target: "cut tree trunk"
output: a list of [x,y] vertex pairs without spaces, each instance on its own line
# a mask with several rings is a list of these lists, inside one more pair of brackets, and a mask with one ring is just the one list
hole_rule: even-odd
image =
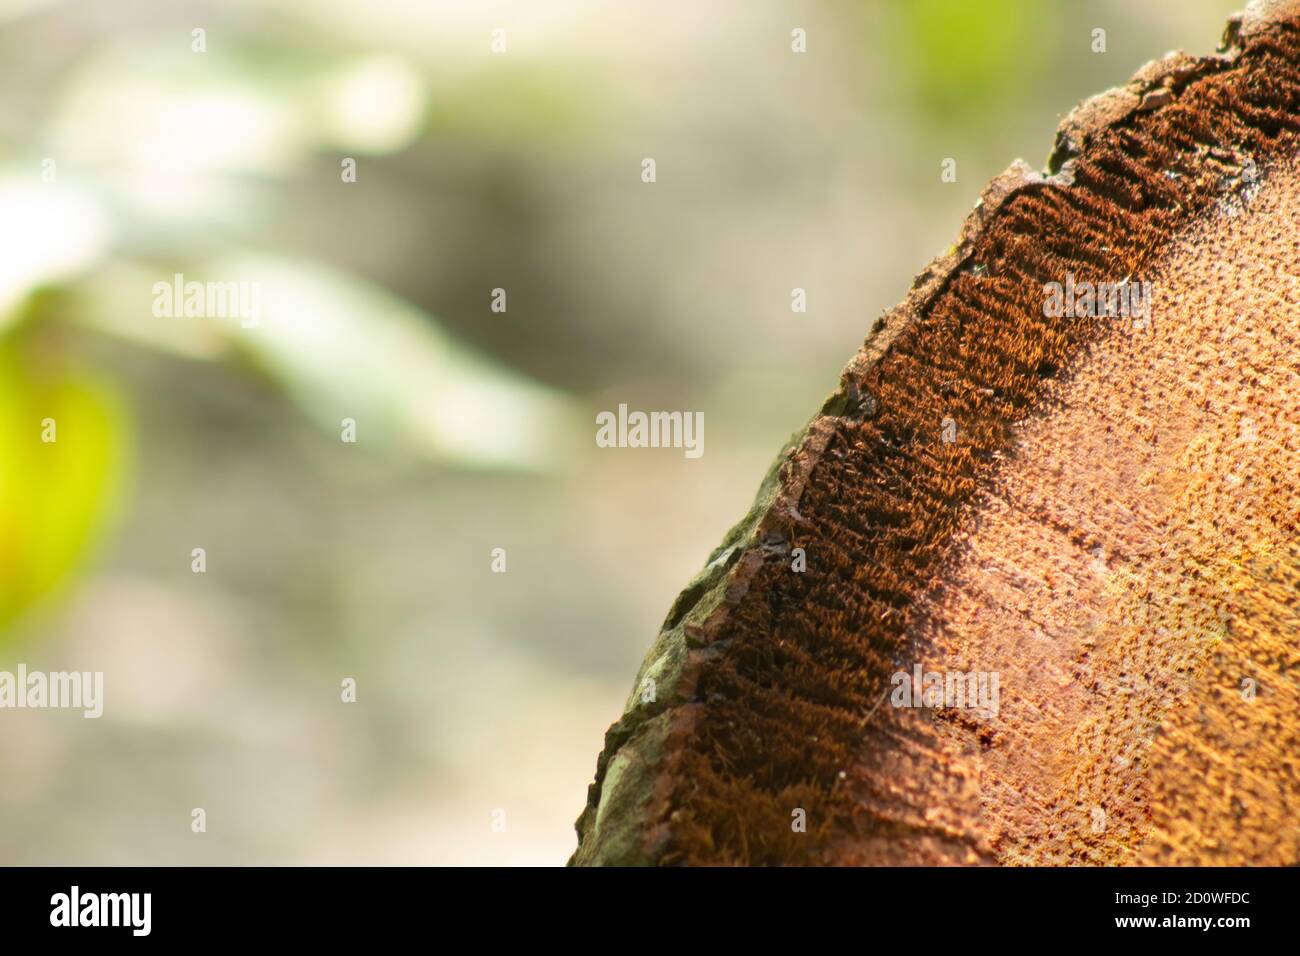
[[[1300,1],[1255,4],[1231,21],[1220,54],[1202,59],[1174,53],[1145,67],[1125,86],[1085,102],[1063,122],[1045,175],[1018,162],[989,185],[952,250],[922,271],[904,302],[883,316],[819,413],[779,456],[748,513],[677,600],[637,676],[624,716],[609,730],[579,829],[575,864],[1275,864],[1300,862],[1300,50]],[[1104,283],[1149,290],[1146,314],[1095,315],[1083,290]],[[951,696],[966,673],[980,705]]]

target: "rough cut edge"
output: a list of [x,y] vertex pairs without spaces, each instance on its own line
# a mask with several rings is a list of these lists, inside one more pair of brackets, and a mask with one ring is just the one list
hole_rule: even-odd
[[840,385],[810,422],[786,444],[763,479],[752,508],[710,555],[705,567],[678,596],[638,673],[621,718],[608,729],[585,809],[576,822],[579,844],[569,865],[649,865],[656,862],[667,839],[667,823],[644,825],[665,818],[673,784],[673,743],[692,732],[699,707],[691,701],[697,666],[718,651],[709,649],[733,605],[739,604],[764,559],[764,548],[780,547],[802,521],[798,508],[807,481],[831,439],[834,418],[871,416],[874,398],[862,390],[862,383],[902,331],[925,315],[950,282],[970,265],[973,245],[1012,196],[1048,185],[1071,186],[1076,162],[1099,134],[1126,121],[1133,113],[1158,111],[1173,101],[1188,83],[1233,64],[1250,38],[1300,11],[1300,0],[1252,0],[1245,10],[1229,18],[1219,53],[1197,58],[1176,50],[1141,67],[1127,83],[1085,100],[1060,122],[1045,172],[1036,171],[1020,158],[988,183],[961,227],[956,244],[919,271],[903,301],[883,314],[841,374]]

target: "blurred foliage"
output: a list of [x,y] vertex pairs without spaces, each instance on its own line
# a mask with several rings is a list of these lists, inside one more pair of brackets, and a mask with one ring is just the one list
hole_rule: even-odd
[[126,443],[126,421],[113,389],[78,372],[44,367],[28,337],[18,333],[0,342],[0,501],[0,637],[5,633],[3,627],[51,591],[76,563],[110,511],[122,468]]
[[[344,49],[311,34],[246,35],[199,57],[167,35],[154,32],[88,45],[50,91],[38,133],[7,154],[0,185],[0,629],[46,594],[74,566],[106,516],[123,458],[130,411],[111,388],[53,360],[63,345],[91,332],[185,362],[224,362],[233,372],[266,380],[319,431],[319,440],[338,442],[343,419],[353,419],[365,452],[486,469],[550,471],[562,467],[578,416],[568,399],[466,346],[425,310],[357,275],[335,257],[293,258],[263,236],[282,211],[275,191],[306,180],[319,197],[365,187],[340,179],[340,158],[398,155],[435,126],[443,138],[561,135],[578,126],[572,82],[529,67],[489,85],[460,85],[430,106],[430,77],[409,57]],[[236,316],[172,317],[153,314],[152,289],[178,272],[188,281],[259,283],[264,295],[263,314],[253,328]],[[54,419],[58,441],[40,441],[40,422]],[[65,308],[45,309],[47,290],[55,291]]]
[[899,0],[895,5],[899,43],[898,53],[907,70],[900,71],[922,100],[922,115],[938,121],[963,120],[989,111],[989,106],[1008,94],[1020,77],[1043,67],[1051,46],[1044,38],[1045,29],[1057,20],[1052,6],[1039,0]]

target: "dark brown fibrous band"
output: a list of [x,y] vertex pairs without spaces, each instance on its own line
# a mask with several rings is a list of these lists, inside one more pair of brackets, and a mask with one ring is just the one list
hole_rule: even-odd
[[[1047,176],[1025,175],[992,188],[954,253],[923,274],[909,300],[882,319],[831,398],[783,463],[774,500],[726,558],[720,600],[704,620],[687,625],[681,670],[668,692],[640,715],[634,707],[610,732],[579,832],[578,862],[696,864],[804,864],[841,862],[844,843],[891,836],[900,823],[876,812],[846,768],[878,765],[909,744],[878,703],[905,654],[918,598],[943,575],[977,498],[1012,456],[1016,425],[1044,410],[1053,380],[1062,380],[1108,326],[1107,322],[1043,316],[1043,285],[1071,273],[1079,282],[1141,276],[1177,232],[1216,203],[1248,166],[1261,177],[1300,145],[1300,23],[1286,17],[1247,32],[1232,26],[1219,57],[1169,59],[1148,69],[1090,120],[1085,106],[1063,125]],[[600,826],[623,828],[624,840],[593,846],[606,772],[617,753],[648,733],[660,739],[638,751],[645,794],[605,810]],[[963,423],[961,443],[943,443],[939,422],[949,416]],[[667,626],[680,626],[699,592],[680,598]],[[809,555],[806,573],[791,573],[790,553],[799,547]],[[806,810],[808,832],[791,832],[791,807]]]

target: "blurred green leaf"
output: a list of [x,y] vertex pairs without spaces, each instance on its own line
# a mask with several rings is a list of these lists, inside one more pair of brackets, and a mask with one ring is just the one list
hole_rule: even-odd
[[488,360],[455,341],[422,312],[380,288],[319,264],[277,257],[249,257],[213,264],[211,274],[260,283],[265,314],[253,328],[229,319],[223,326],[274,380],[282,384],[308,416],[337,439],[342,418],[356,419],[362,442],[374,439],[399,446],[411,453],[472,466],[545,470],[559,469],[569,457],[577,415],[568,398]]
[[48,376],[28,370],[20,343],[10,339],[0,345],[0,628],[52,591],[76,564],[105,518],[122,460],[124,417],[113,394],[97,383],[63,372]]
[[[1041,0],[905,0],[894,5],[900,41],[894,48],[904,63],[895,74],[911,82],[929,113],[937,120],[954,120],[985,113],[990,103],[1008,94],[1017,83],[1043,66],[1050,45],[1043,40],[1045,26],[1056,13]],[[994,111],[999,116],[1005,109]]]

